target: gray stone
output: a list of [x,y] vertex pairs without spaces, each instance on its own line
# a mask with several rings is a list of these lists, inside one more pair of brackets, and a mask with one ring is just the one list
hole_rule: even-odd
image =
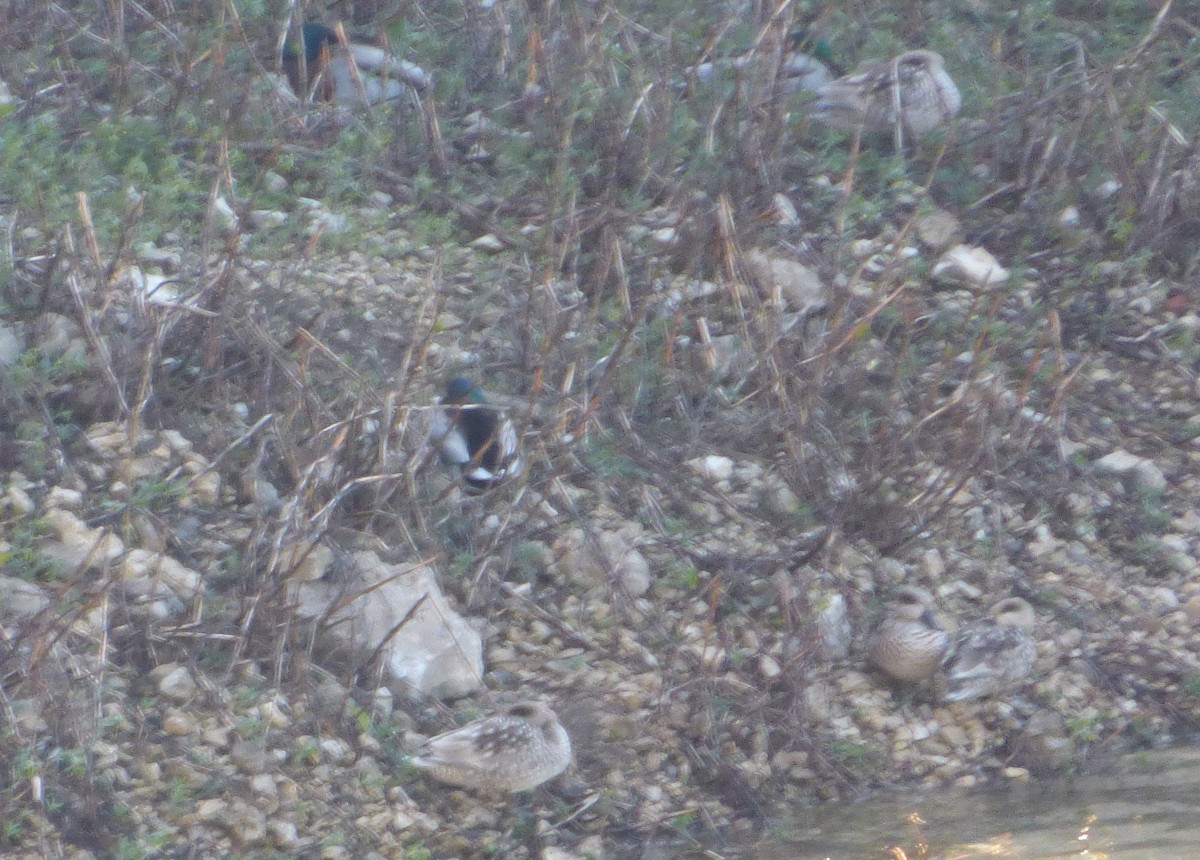
[[1167,484],[1165,476],[1153,461],[1130,453],[1121,448],[1095,461],[1095,465],[1098,471],[1120,477],[1127,490],[1138,492],[1153,492],[1165,490]]
[[120,539],[103,528],[90,528],[71,512],[52,508],[43,515],[42,520],[54,532],[54,537],[39,542],[38,551],[60,565],[64,571],[70,572],[78,569],[86,564],[88,568],[98,568],[124,554],[124,545]]
[[757,282],[760,292],[770,300],[777,294],[788,308],[803,313],[814,313],[824,309],[828,302],[829,291],[816,273],[799,262],[783,258],[771,257],[759,250],[752,250],[745,255],[751,276]]
[[161,694],[175,702],[187,702],[197,693],[198,687],[187,668],[176,663],[168,663],[157,666],[150,674],[150,679],[156,683]]
[[11,366],[17,362],[25,349],[25,338],[19,330],[7,324],[0,324],[0,366]]
[[0,575],[0,618],[7,624],[14,620],[29,618],[44,610],[50,604],[50,598],[43,588],[35,583],[21,579]]
[[714,481],[728,480],[732,474],[734,463],[732,459],[718,455],[713,454],[688,461],[686,465],[695,473],[701,477]]
[[86,363],[88,350],[81,327],[73,320],[61,314],[47,312],[38,317],[34,324],[34,345],[50,359],[63,359],[70,363]]
[[818,593],[810,596],[816,611],[815,621],[828,656],[832,660],[842,660],[848,656],[852,637],[852,629],[849,621],[846,601],[842,594],[834,592],[822,594]]
[[1003,267],[989,251],[980,247],[960,244],[952,248],[943,255],[933,267],[931,275],[935,279],[955,285],[969,288],[986,289],[1006,282],[1011,274]]
[[649,563],[635,546],[643,537],[640,527],[635,524],[630,524],[616,531],[599,531],[592,540],[581,528],[572,529],[561,535],[554,545],[556,560],[554,567],[555,572],[591,587],[604,587],[610,583],[610,573],[631,596],[641,596],[649,590],[651,583]]
[[286,546],[282,554],[285,568],[291,568],[291,577],[297,581],[314,582],[323,579],[334,559],[333,551],[328,545],[320,544],[310,548],[306,542]]
[[230,751],[230,758],[234,765],[240,772],[250,775],[263,773],[269,761],[265,753],[264,747],[261,741],[242,740],[234,743]]
[[122,560],[119,568],[122,581],[129,593],[157,598],[174,596],[183,602],[190,601],[202,588],[202,577],[198,572],[191,570],[165,554],[152,552],[144,549],[133,549],[128,552]]
[[426,567],[385,564],[373,551],[355,553],[349,593],[344,584],[310,583],[299,586],[299,610],[306,618],[322,617],[335,603],[338,609],[326,620],[328,633],[343,646],[366,655],[380,650],[387,678],[411,686],[416,692],[436,698],[458,698],[481,688],[483,669],[482,638],[450,605],[437,584],[434,572]]

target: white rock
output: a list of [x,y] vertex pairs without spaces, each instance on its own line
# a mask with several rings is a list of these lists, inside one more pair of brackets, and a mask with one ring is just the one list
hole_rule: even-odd
[[257,228],[265,228],[275,226],[279,226],[286,223],[288,219],[288,213],[279,210],[255,209],[250,212],[250,223]]
[[[481,635],[452,608],[438,586],[434,572],[428,568],[386,564],[371,552],[355,553],[350,583],[302,583],[298,585],[299,611],[305,618],[322,617],[336,601],[338,608],[327,621],[327,634],[358,653],[380,652],[388,679],[410,685],[420,694],[438,698],[457,698],[479,689],[484,671]],[[418,601],[424,602],[408,617]]]
[[138,548],[130,551],[122,560],[119,569],[122,581],[130,592],[134,594],[158,597],[173,596],[186,603],[196,596],[202,586],[202,578],[199,573],[188,568],[167,555]]
[[164,304],[168,305],[180,302],[183,297],[182,286],[174,279],[154,272],[144,272],[139,266],[130,266],[127,271],[130,285],[133,292],[145,301],[155,304]]
[[214,219],[218,226],[227,231],[232,231],[237,227],[239,220],[238,215],[226,199],[222,196],[218,196],[215,200],[213,205],[214,215]]
[[1141,492],[1160,492],[1166,489],[1167,485],[1166,477],[1161,470],[1152,460],[1145,459],[1134,469],[1133,484],[1135,490]]
[[553,548],[555,558],[554,571],[591,587],[608,587],[612,576],[630,594],[636,597],[645,594],[652,584],[649,564],[637,547],[646,538],[640,527],[635,524],[630,524],[616,531],[598,531],[592,538],[580,528],[568,530],[555,541]]
[[249,776],[248,784],[252,792],[263,797],[273,798],[278,796],[278,787],[272,774],[266,773],[257,773]]
[[339,764],[346,764],[354,760],[354,752],[350,744],[340,738],[332,737],[327,737],[320,740],[319,745],[324,759]]
[[734,461],[730,458],[718,455],[708,455],[687,462],[686,465],[695,473],[701,477],[706,478],[715,482],[729,479],[733,473]]
[[472,249],[483,251],[489,253],[499,253],[505,249],[504,243],[494,235],[489,233],[479,237],[472,241],[469,245]]
[[90,528],[73,513],[59,509],[50,509],[42,516],[42,522],[50,527],[54,534],[54,538],[39,542],[38,551],[58,563],[67,572],[78,569],[86,562],[89,568],[100,567],[124,554],[124,544],[119,538],[102,528]]
[[156,681],[160,693],[173,701],[182,703],[190,700],[197,692],[198,688],[189,671],[186,667],[175,664],[163,664],[151,671],[151,679]]
[[19,515],[26,515],[34,512],[36,506],[33,500],[22,488],[15,486],[9,486],[6,491],[3,498],[3,504]]
[[937,279],[971,288],[987,288],[1006,282],[1010,275],[1009,271],[1001,266],[994,256],[984,248],[959,244],[947,251],[933,267],[932,276]]
[[194,499],[204,506],[211,507],[217,505],[220,500],[221,482],[220,474],[215,470],[204,472],[205,462],[197,455],[192,455],[183,463],[185,472],[196,476],[190,484],[188,494],[185,498],[185,502]]
[[949,246],[961,229],[959,222],[952,214],[944,210],[937,209],[927,214],[918,217],[915,222],[916,233],[919,240],[935,249],[939,249]]
[[816,273],[799,262],[785,258],[773,257],[760,250],[748,251],[745,257],[750,273],[757,283],[760,291],[769,299],[773,299],[776,293],[790,309],[800,313],[813,313],[824,309],[828,303],[829,291]]
[[1118,449],[1094,462],[1098,471],[1119,477],[1129,484],[1128,488],[1137,491],[1160,491],[1166,488],[1167,482],[1162,472],[1153,461],[1130,453],[1122,449]]
[[773,212],[777,223],[783,226],[796,226],[800,224],[800,219],[795,206],[787,196],[781,193],[777,193],[773,195]]
[[286,547],[281,555],[285,569],[291,568],[291,577],[297,581],[314,582],[323,579],[334,559],[333,549],[323,543],[309,549],[303,542]]
[[34,324],[33,338],[35,345],[43,351],[51,359],[63,359],[66,363],[84,362],[88,361],[88,348],[81,327],[74,320],[61,314],[47,312],[38,317]]
[[81,507],[83,502],[83,495],[79,491],[55,485],[47,494],[44,500],[45,507],[50,508],[77,509]]
[[371,713],[379,719],[385,721],[389,719],[393,711],[394,703],[394,697],[390,689],[386,687],[378,687],[373,691],[372,698]]
[[780,677],[782,673],[782,668],[776,659],[768,654],[762,654],[759,658],[759,673],[764,680],[773,681]]
[[273,818],[268,821],[267,826],[273,844],[277,848],[289,851],[298,847],[300,843],[297,826],[289,821],[277,818]]
[[19,330],[9,325],[0,325],[0,366],[8,367],[16,363],[25,349],[25,338]]
[[311,236],[320,233],[335,235],[346,233],[350,227],[350,220],[345,214],[333,212],[323,208],[310,212],[308,225],[305,230],[306,235]]
[[816,623],[822,642],[829,657],[833,660],[845,659],[849,653],[852,635],[845,598],[839,592],[810,595],[813,605],[817,608]]
[[284,728],[291,725],[291,719],[281,702],[272,699],[259,704],[258,710],[259,717],[269,726],[276,728]]
[[22,579],[5,576],[0,576],[0,618],[8,624],[15,620],[32,617],[49,606],[50,598],[43,588],[35,583]]

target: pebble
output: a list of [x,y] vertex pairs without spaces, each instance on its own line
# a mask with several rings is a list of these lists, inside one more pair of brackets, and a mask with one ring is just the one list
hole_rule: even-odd
[[160,693],[169,699],[176,702],[187,702],[196,695],[198,688],[189,671],[186,667],[169,663],[155,667],[150,673],[151,680],[156,681]]

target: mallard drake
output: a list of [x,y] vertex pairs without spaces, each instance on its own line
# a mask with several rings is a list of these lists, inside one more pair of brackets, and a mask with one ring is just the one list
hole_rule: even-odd
[[868,658],[870,663],[895,680],[911,683],[923,682],[935,674],[949,644],[949,637],[932,614],[933,599],[930,593],[917,587],[907,586],[898,589],[888,606],[883,619],[874,630],[868,640]]
[[322,24],[308,23],[301,28],[302,51],[294,38],[285,40],[282,53],[282,65],[294,93],[303,100],[309,93],[315,98],[340,104],[364,103],[371,105],[399,98],[411,88],[420,91],[429,85],[429,76],[418,66],[396,58],[381,48],[354,42],[343,42],[334,29]]
[[961,107],[961,94],[944,67],[944,59],[937,53],[926,49],[904,52],[893,59],[876,63],[820,87],[812,116],[823,123],[842,130],[884,133],[898,129],[910,138],[919,137],[946,123],[958,113]]
[[[805,31],[798,30],[788,35],[788,49],[782,57],[778,73],[779,84],[784,92],[796,92],[800,90],[818,91],[821,87],[832,81],[833,77],[825,60],[832,53],[827,42],[821,40],[811,41]],[[740,55],[711,60],[688,67],[685,71],[687,77],[704,84],[710,83],[722,72],[743,70],[753,59],[753,52]],[[812,47],[811,51],[803,50]]]
[[[791,48],[782,57],[779,67],[779,85],[783,92],[796,92],[800,90],[817,91],[834,79],[828,68],[815,54],[804,53],[799,47],[803,40],[803,34],[792,34],[788,39]],[[701,84],[711,84],[721,73],[740,72],[755,58],[753,53],[745,54],[701,62],[684,70],[685,77]],[[686,83],[679,85],[685,88]]]
[[840,75],[844,72],[835,61],[832,47],[825,39],[813,36],[807,29],[800,28],[790,33],[788,39],[788,50],[783,57],[779,77],[786,92],[795,92],[799,90],[818,91],[832,81],[834,73]]
[[781,64],[779,78],[785,92],[797,92],[803,90],[817,92],[832,80],[832,74],[828,66],[814,55],[793,50],[785,55]]
[[494,793],[514,793],[534,788],[562,773],[570,763],[572,752],[570,738],[553,710],[541,703],[514,704],[493,716],[479,719],[430,739],[417,750],[412,759],[414,765],[438,780],[453,785]]
[[1018,685],[1028,677],[1036,660],[1036,646],[1031,634],[1036,624],[1036,616],[1030,604],[1021,598],[1011,597],[997,602],[989,612],[988,617],[963,628],[956,634],[943,662],[946,684],[943,698],[947,701],[960,701],[997,694]]
[[443,407],[435,412],[430,431],[430,439],[437,446],[443,460],[461,467],[466,481],[476,489],[486,489],[502,479],[519,474],[523,466],[519,450],[519,439],[511,421],[499,410],[489,405],[482,389],[467,376],[456,376],[449,381],[442,402]]

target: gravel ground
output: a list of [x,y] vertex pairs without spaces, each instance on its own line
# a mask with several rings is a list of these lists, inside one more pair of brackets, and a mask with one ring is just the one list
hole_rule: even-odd
[[[1113,343],[1061,342],[1044,381],[1020,380],[958,348],[980,292],[905,281],[907,314],[959,324],[919,330],[924,355],[956,354],[912,378],[936,380],[920,417],[902,404],[888,381],[897,356],[888,329],[867,331],[846,364],[823,372],[858,383],[848,401],[896,403],[883,434],[923,434],[924,458],[904,463],[866,462],[837,436],[837,386],[827,386],[804,426],[823,430],[800,446],[771,416],[772,399],[727,287],[675,280],[645,284],[648,314],[704,317],[735,368],[709,361],[689,336],[676,336],[682,369],[670,385],[684,399],[698,381],[715,395],[693,409],[711,424],[637,419],[640,388],[596,382],[604,363],[537,391],[514,382],[521,341],[511,334],[532,305],[562,345],[596,339],[588,297],[533,278],[516,255],[466,247],[439,255],[416,246],[401,227],[367,237],[365,249],[298,261],[249,260],[235,272],[239,301],[224,360],[244,365],[217,382],[190,379],[150,404],[139,421],[93,422],[62,443],[56,468],[30,471],[24,443],[11,442],[3,497],[10,528],[4,612],[8,749],[27,756],[25,808],[8,856],[116,856],[130,844],[201,856],[421,857],[625,856],[646,839],[710,840],[756,828],[782,803],[834,801],[886,785],[963,786],[1100,769],[1119,750],[1186,740],[1200,717],[1198,646],[1196,376],[1171,343],[1196,328],[1195,314],[1170,309],[1165,286],[1109,291],[1131,329]],[[445,591],[484,637],[485,691],[445,705],[389,689],[364,656],[338,653],[289,609],[289,575],[271,559],[272,542],[319,531],[330,577],[352,551],[371,550],[396,562],[430,558]],[[1023,595],[1037,607],[1037,665],[1027,685],[996,698],[944,705],[933,688],[896,688],[864,665],[864,640],[888,594],[902,583],[930,589],[947,628],[979,616],[1000,596]],[[425,782],[403,759],[418,740],[524,696],[551,702],[572,734],[576,762],[561,779],[509,803]],[[533,465],[523,479],[480,496],[464,494],[450,474],[421,459],[420,415],[449,373],[462,368],[482,374],[521,421]],[[814,356],[842,330],[784,275],[779,288],[791,297],[758,308]],[[90,350],[78,322],[51,312],[8,331],[51,354]],[[303,439],[287,402],[319,404],[310,424],[356,415],[336,457],[327,429]],[[1005,287],[995,318],[1011,327],[1026,324],[1035,286]],[[884,289],[866,278],[826,289],[825,302],[869,308]],[[341,481],[378,473],[390,492],[340,495],[336,517],[315,516]],[[147,322],[132,276],[103,337]],[[190,248],[142,246],[145,271],[187,270]],[[856,249],[864,260],[908,246],[919,259],[941,253],[929,244],[880,241]],[[651,219],[638,233],[646,259],[672,250]],[[62,394],[82,413],[103,374],[92,373]],[[403,223],[404,205],[380,198],[373,219]],[[330,353],[289,341],[302,324]],[[28,572],[51,559],[60,574],[41,585]],[[329,467],[318,482],[299,480],[311,463]],[[277,429],[251,431],[270,410]],[[297,528],[292,500],[312,519]]]

